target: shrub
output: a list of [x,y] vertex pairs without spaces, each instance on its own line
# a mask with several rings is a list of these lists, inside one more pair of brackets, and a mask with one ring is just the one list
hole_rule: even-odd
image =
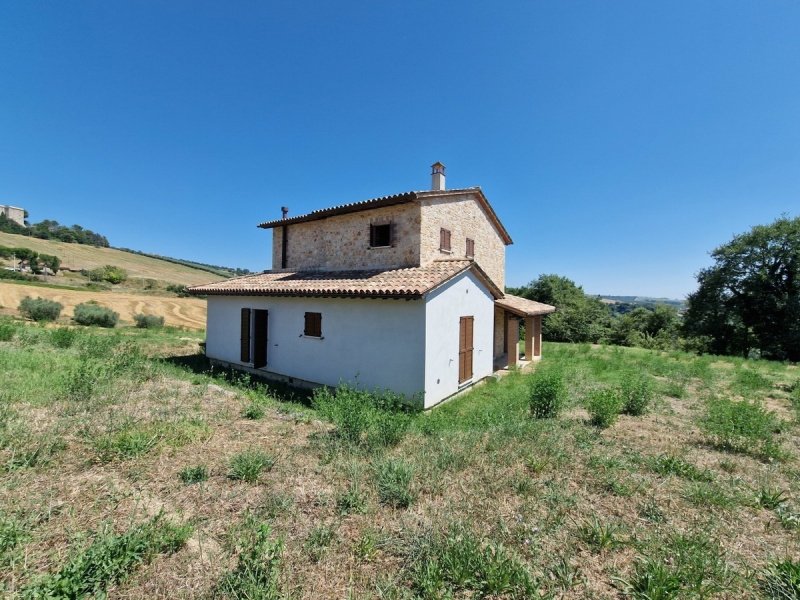
[[623,406],[623,402],[617,391],[609,388],[600,388],[590,391],[586,403],[586,407],[590,415],[590,422],[594,425],[601,428],[607,428],[614,424]]
[[629,373],[624,375],[621,381],[619,392],[623,403],[622,412],[629,415],[636,416],[640,416],[646,413],[652,402],[654,394],[652,381],[646,376]]
[[25,297],[20,303],[18,309],[22,315],[35,321],[56,321],[60,315],[63,305],[57,302],[41,298],[37,298]]
[[775,434],[780,432],[781,424],[777,417],[758,403],[725,399],[714,399],[709,402],[706,413],[701,422],[701,426],[708,437],[708,441],[714,446],[721,449],[741,453],[759,455],[769,458],[779,458],[782,454],[779,443],[774,440]]
[[137,328],[143,328],[147,329],[152,328],[160,328],[164,326],[164,317],[162,316],[139,314],[135,314],[133,317]]
[[77,330],[61,327],[60,328],[54,329],[50,332],[50,341],[53,346],[57,348],[63,348],[61,349],[69,348],[73,345],[78,335]]
[[253,483],[257,481],[263,471],[267,471],[271,470],[276,461],[275,457],[263,451],[255,449],[251,449],[234,456],[231,461],[230,468],[229,477],[234,480],[241,480],[249,483]]
[[0,342],[5,341],[10,341],[13,339],[17,329],[17,326],[13,322],[9,321],[0,321]]
[[119,284],[128,279],[128,274],[123,268],[112,265],[106,265],[87,271],[83,272],[91,281],[96,282],[106,281],[112,284]]
[[380,502],[386,505],[396,508],[406,508],[414,502],[416,495],[411,486],[413,481],[414,471],[412,465],[400,459],[389,458],[378,464],[376,471],[376,484]]
[[110,309],[90,301],[76,306],[74,310],[73,320],[82,325],[94,325],[102,327],[111,328],[115,327],[119,318],[119,314]]
[[556,417],[564,405],[567,396],[567,392],[561,372],[551,371],[542,371],[534,374],[531,379],[530,392],[530,406],[532,414],[535,418],[552,418]]

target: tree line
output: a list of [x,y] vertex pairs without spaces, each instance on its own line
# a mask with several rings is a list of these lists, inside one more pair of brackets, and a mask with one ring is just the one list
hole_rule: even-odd
[[509,293],[556,306],[558,311],[544,318],[542,333],[544,340],[579,343],[604,343],[662,349],[679,349],[697,352],[767,358],[777,360],[800,361],[800,217],[791,218],[783,216],[769,225],[758,225],[710,252],[715,264],[697,273],[698,289],[687,297],[687,311],[682,314],[673,306],[660,304],[650,307],[638,307],[623,314],[617,314],[598,298],[586,294],[580,286],[566,277],[551,274],[542,276],[520,288],[508,288]]
[[26,248],[20,248],[0,246],[0,258],[18,261],[18,264],[29,269],[33,274],[41,274],[45,268],[49,269],[53,274],[57,273],[61,265],[61,261],[59,257],[42,253]]
[[65,226],[54,220],[45,220],[29,226],[24,226],[0,214],[0,232],[9,233],[42,239],[53,240],[102,247],[110,247],[108,239],[104,236],[84,228],[79,225]]

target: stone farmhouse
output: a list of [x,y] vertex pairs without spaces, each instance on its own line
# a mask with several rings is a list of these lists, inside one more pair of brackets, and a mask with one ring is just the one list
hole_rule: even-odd
[[25,211],[23,208],[7,205],[0,205],[0,214],[4,215],[10,220],[15,222],[21,226],[25,226]]
[[[191,288],[191,292],[208,296],[206,354],[216,363],[299,385],[349,383],[364,388],[396,391],[428,408],[510,365],[522,365],[541,357],[541,317],[556,308],[505,293],[505,248],[513,241],[479,187],[446,190],[444,165],[436,162],[432,167],[432,189],[386,196],[289,217],[285,207],[281,219],[264,222],[259,227],[273,230],[272,270]],[[524,354],[519,357],[519,333],[521,321],[525,322]]]

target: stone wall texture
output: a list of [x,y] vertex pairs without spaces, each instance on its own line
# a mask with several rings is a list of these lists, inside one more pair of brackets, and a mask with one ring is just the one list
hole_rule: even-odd
[[[420,206],[414,202],[405,204],[379,208],[302,223],[287,226],[287,270],[335,270],[400,268],[420,265]],[[372,248],[370,244],[370,225],[391,223],[394,229],[393,246]],[[272,260],[273,270],[281,270],[282,227],[273,227],[273,243]]]
[[[475,254],[474,259],[500,289],[504,291],[505,273],[505,243],[474,196],[468,192],[460,196],[434,197],[421,199],[421,257],[422,265],[437,259],[454,258],[463,259],[466,255],[466,238],[474,239],[475,245]],[[448,229],[451,233],[451,252],[440,251],[440,228]]]

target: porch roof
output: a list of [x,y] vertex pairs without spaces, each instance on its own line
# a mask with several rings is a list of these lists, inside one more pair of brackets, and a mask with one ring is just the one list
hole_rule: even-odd
[[465,271],[472,270],[497,299],[503,294],[473,260],[441,260],[419,267],[385,270],[311,271],[271,271],[229,279],[224,281],[190,287],[189,291],[194,294],[207,295],[295,296],[338,297],[419,298]]
[[555,307],[550,305],[534,301],[510,294],[505,294],[503,298],[495,300],[495,304],[501,308],[519,316],[523,317],[541,315],[552,313],[556,311]]

